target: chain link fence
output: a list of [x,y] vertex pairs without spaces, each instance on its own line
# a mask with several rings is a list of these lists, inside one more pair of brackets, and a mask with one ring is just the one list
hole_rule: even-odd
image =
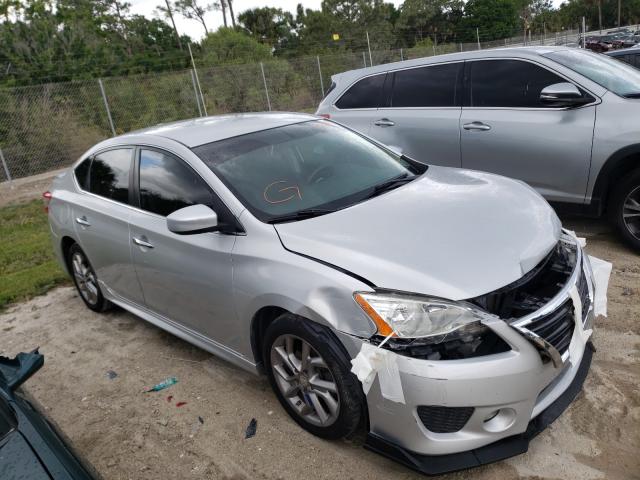
[[380,51],[367,51],[288,59],[275,59],[265,63],[208,67],[200,66],[193,70],[50,84],[0,90],[0,181],[33,175],[69,165],[94,144],[106,138],[155,124],[200,116],[225,113],[272,110],[313,112],[331,84],[331,76],[343,71],[392,62],[461,51],[521,45],[554,45],[578,42],[579,31],[567,31],[563,33],[515,38],[490,42],[435,44],[429,47]]

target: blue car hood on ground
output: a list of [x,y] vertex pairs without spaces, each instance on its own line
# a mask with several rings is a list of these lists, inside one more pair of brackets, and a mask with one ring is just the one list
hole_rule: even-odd
[[471,298],[497,289],[517,280],[543,259],[558,241],[561,233],[561,223],[552,208],[537,192],[519,181],[481,172],[432,166],[422,177],[394,190],[337,212],[301,221],[275,225],[284,246],[292,251],[316,258],[347,270],[367,279],[378,287],[430,295],[456,300]]

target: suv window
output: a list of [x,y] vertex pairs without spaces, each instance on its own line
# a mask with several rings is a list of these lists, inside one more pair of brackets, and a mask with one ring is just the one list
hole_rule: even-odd
[[97,195],[123,203],[129,203],[129,180],[133,148],[109,150],[96,155],[91,163],[89,178],[89,191]]
[[[140,191],[140,205],[142,209],[159,215],[166,216],[181,208],[197,204],[213,206],[213,195],[207,184],[184,162],[173,155],[155,150],[141,149],[140,154],[139,187]],[[220,215],[221,211],[216,211]]]
[[566,80],[544,68],[529,62],[514,60],[483,60],[471,62],[470,71],[471,93],[471,106],[478,107],[492,107],[549,108],[549,106],[540,101],[539,97],[542,89],[555,83],[566,82]]
[[383,96],[383,88],[386,74],[381,74],[364,78],[360,80],[345,92],[336,103],[336,106],[341,109],[368,108],[377,108]]
[[80,188],[84,190],[88,190],[89,180],[89,171],[91,162],[91,158],[87,158],[76,167],[74,171],[75,176]]
[[462,63],[453,63],[409,69],[395,72],[391,107],[449,107],[457,105],[455,97],[458,72],[461,68]]

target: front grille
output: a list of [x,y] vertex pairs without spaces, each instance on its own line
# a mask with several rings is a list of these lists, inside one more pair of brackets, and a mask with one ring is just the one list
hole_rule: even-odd
[[569,299],[553,312],[547,315],[536,318],[530,323],[523,326],[545,340],[556,348],[561,355],[568,349],[573,333],[575,326],[573,302]]
[[579,277],[578,281],[577,286],[578,293],[581,301],[582,307],[582,321],[584,325],[586,321],[588,316],[589,309],[591,306],[591,299],[589,295],[589,290],[586,276],[583,269]]
[[474,407],[456,407],[434,406],[418,406],[417,411],[418,415],[424,426],[433,433],[452,433],[461,430],[474,412]]

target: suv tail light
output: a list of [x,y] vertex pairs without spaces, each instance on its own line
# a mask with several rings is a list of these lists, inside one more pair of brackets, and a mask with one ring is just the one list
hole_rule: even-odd
[[52,197],[52,195],[50,191],[47,191],[43,193],[44,210],[47,214],[49,210],[49,204]]

